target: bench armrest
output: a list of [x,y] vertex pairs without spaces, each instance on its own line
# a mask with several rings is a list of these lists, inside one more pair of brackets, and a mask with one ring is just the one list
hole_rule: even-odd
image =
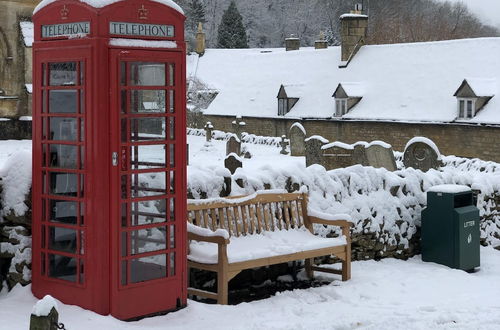
[[317,217],[309,216],[309,221],[312,223],[327,225],[330,225],[342,227],[342,228],[345,227],[349,228],[353,226],[354,225],[350,222],[346,220],[332,220],[319,218]]
[[212,243],[220,244],[225,245],[229,244],[229,234],[226,230],[220,229],[216,230],[215,232],[208,229],[197,226],[192,224],[188,222],[187,224],[188,238],[190,240],[202,241]]

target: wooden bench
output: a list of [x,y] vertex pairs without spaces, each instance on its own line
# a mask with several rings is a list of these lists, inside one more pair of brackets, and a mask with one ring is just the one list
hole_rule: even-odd
[[[188,287],[188,294],[217,300],[219,304],[228,304],[228,282],[243,270],[304,259],[306,273],[311,279],[314,271],[318,271],[342,275],[343,282],[351,278],[350,222],[346,220],[325,219],[318,217],[316,213],[307,211],[308,194],[298,193],[269,193],[263,192],[248,196],[233,198],[206,200],[189,200],[188,205],[188,269],[193,268],[210,271],[217,273],[217,293]],[[314,235],[313,224],[340,226],[342,230],[342,236],[335,238],[325,238]],[[334,255],[342,260],[342,270],[323,268],[313,265],[314,257]]]

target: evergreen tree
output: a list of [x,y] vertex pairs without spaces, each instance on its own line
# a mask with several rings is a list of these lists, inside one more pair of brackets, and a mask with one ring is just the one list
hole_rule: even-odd
[[203,24],[207,22],[205,15],[205,6],[202,1],[198,0],[192,0],[187,3],[186,10],[186,29],[188,33],[195,33],[197,30],[198,24],[201,23]]
[[218,28],[217,48],[248,48],[248,40],[245,28],[242,21],[242,17],[239,12],[234,1],[231,2],[228,8],[223,14],[221,22]]

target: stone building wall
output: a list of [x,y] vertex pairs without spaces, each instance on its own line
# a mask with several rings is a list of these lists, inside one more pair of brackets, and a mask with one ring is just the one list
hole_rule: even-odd
[[31,69],[31,52],[26,50],[18,22],[25,20],[31,20],[33,10],[39,2],[38,0],[0,0],[0,117],[16,117],[26,115],[30,115],[29,104],[29,96],[25,88],[25,84],[31,82],[31,73],[28,82],[25,75],[26,69]]
[[[500,155],[498,148],[494,142],[500,137],[500,126],[486,126],[462,124],[434,124],[361,121],[323,120],[302,120],[242,117],[246,125],[245,130],[249,133],[265,136],[278,136],[287,135],[292,124],[298,121],[303,125],[307,132],[307,136],[320,135],[331,141],[341,141],[347,143],[354,143],[358,141],[368,141],[381,140],[391,144],[394,150],[403,151],[406,144],[410,139],[416,136],[423,136],[435,141],[442,154],[500,162]],[[204,118],[205,122],[210,120],[216,129],[224,131],[232,131],[231,123],[235,117],[211,115]]]

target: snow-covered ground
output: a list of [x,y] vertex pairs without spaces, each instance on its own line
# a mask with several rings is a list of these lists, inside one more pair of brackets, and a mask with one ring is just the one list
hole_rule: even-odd
[[[346,282],[334,281],[329,285],[316,288],[283,292],[271,298],[233,306],[221,306],[188,301],[188,307],[178,312],[130,323],[119,321],[109,316],[101,316],[74,306],[65,305],[59,302],[60,320],[69,329],[283,329],[489,329],[497,329],[500,322],[500,280],[500,252],[490,248],[481,248],[481,270],[472,274],[431,263],[423,263],[419,256],[406,261],[387,259],[379,262],[371,261],[353,262],[352,280]],[[280,149],[275,146],[251,144],[247,146],[254,155],[253,159],[245,160],[243,173],[258,172],[253,175],[269,175],[286,171],[292,172],[304,168],[304,158],[279,155]],[[29,287],[16,287],[10,293],[0,292],[0,329],[10,330],[27,329],[32,308],[37,301],[32,295]],[[222,168],[225,154],[225,142],[216,140],[209,146],[205,146],[204,137],[189,136],[190,152],[190,180],[203,180],[203,176],[212,169]],[[0,141],[0,170],[10,157],[18,150],[30,150],[32,141]],[[286,276],[281,280],[290,280]]]
[[[76,330],[101,329],[232,329],[315,329],[398,329],[472,329],[491,330],[499,328],[500,320],[500,280],[500,252],[490,248],[481,248],[481,270],[472,274],[431,263],[425,263],[418,257],[405,261],[387,259],[378,262],[372,261],[354,262],[352,266],[352,279],[347,282],[334,281],[329,285],[315,288],[283,292],[271,298],[232,306],[221,306],[188,301],[188,307],[180,311],[166,315],[129,323],[120,321],[108,316],[101,316],[74,306],[70,306],[59,303],[60,321],[64,323],[67,329]],[[16,287],[11,293],[0,295],[0,329],[11,330],[24,330],[28,328],[30,312],[37,301],[32,295],[29,287]]]

